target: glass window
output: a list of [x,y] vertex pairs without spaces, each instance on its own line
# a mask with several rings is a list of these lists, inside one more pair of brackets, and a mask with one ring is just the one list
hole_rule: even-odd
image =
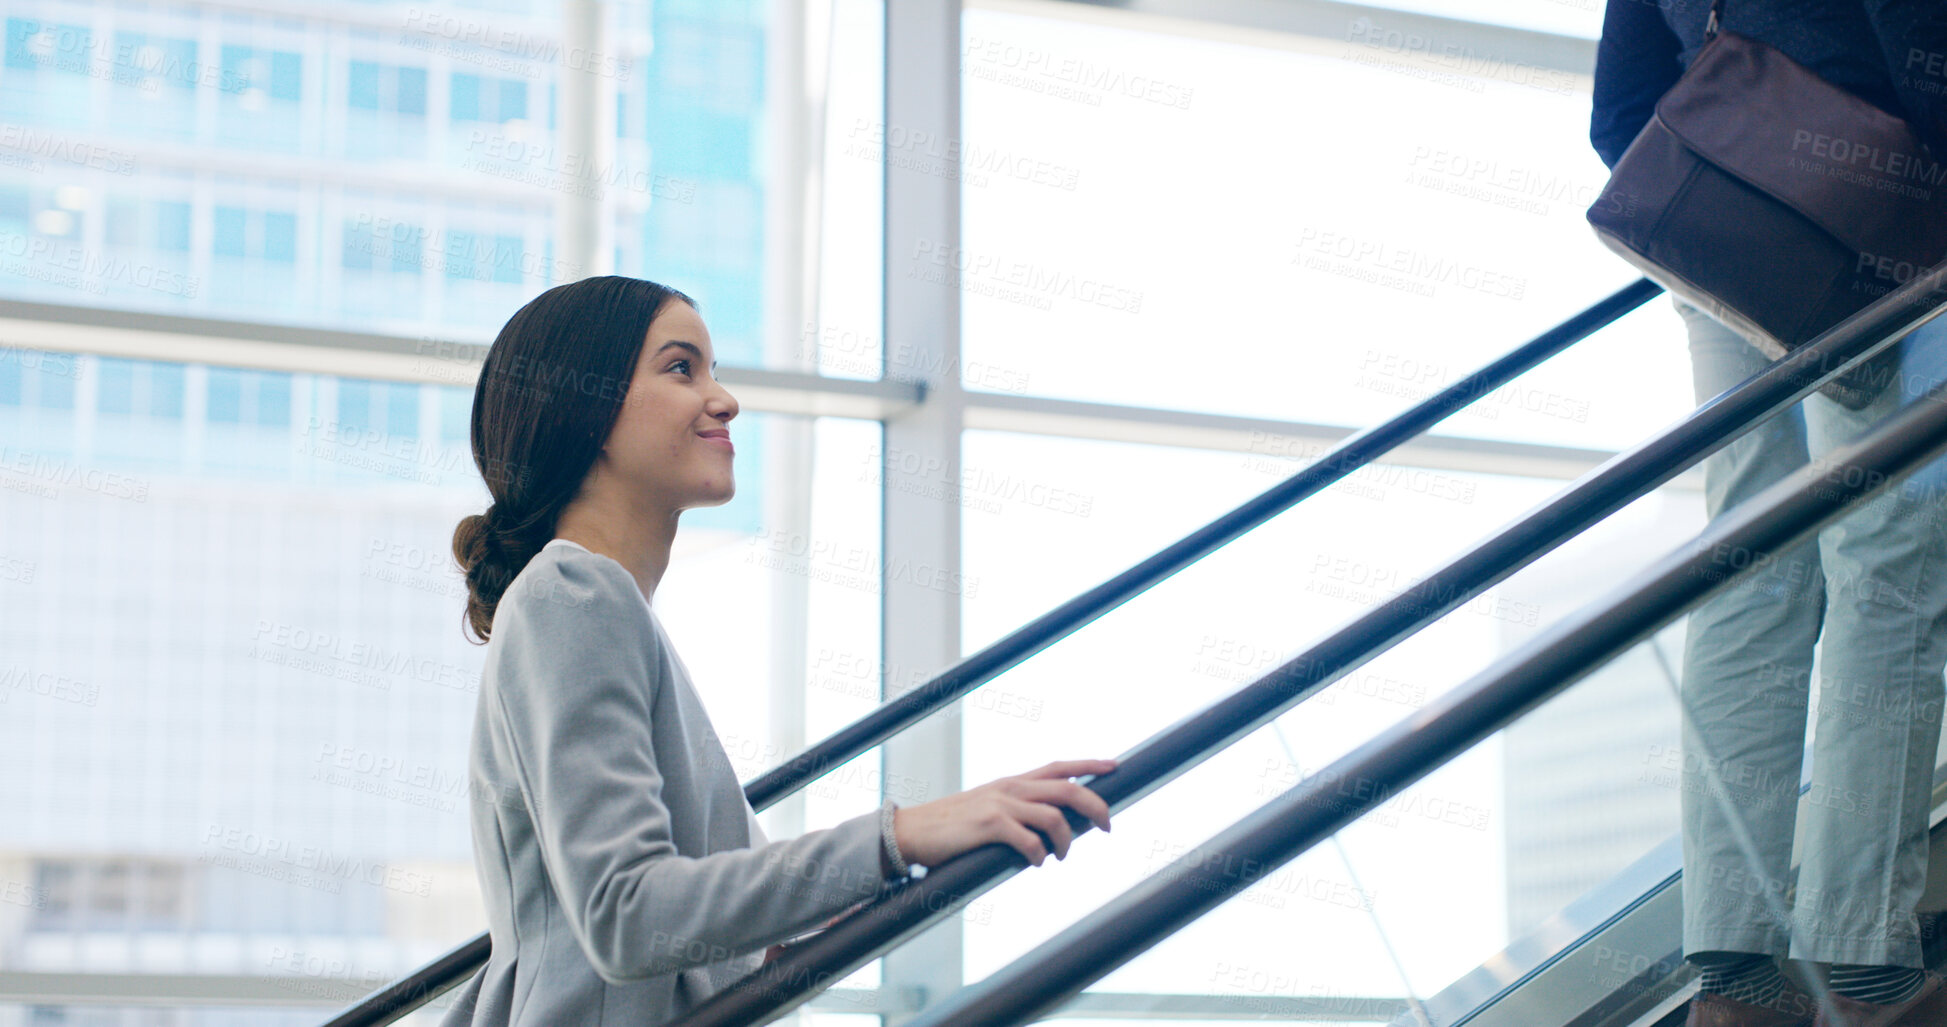
[[379,65],[366,61],[352,61],[349,66],[348,103],[351,107],[375,111],[379,109]]
[[22,399],[22,387],[23,371],[21,365],[22,351],[10,348],[0,349],[0,404],[19,405]]
[[183,364],[151,364],[149,370],[149,398],[148,413],[153,417],[174,419],[183,417],[184,407],[185,376]]
[[98,362],[99,382],[99,407],[103,412],[128,414],[134,411],[134,394],[135,362],[123,359],[103,358]]
[[298,54],[280,51],[270,54],[270,94],[274,99],[296,101],[300,94],[301,60]]
[[177,89],[191,88],[196,82],[196,41],[191,38],[174,38],[133,31],[117,31],[114,51],[115,81],[119,84],[152,90],[164,84]]
[[114,199],[109,201],[104,222],[104,238],[109,245],[124,246],[135,245],[140,242],[139,205],[131,200]]
[[[1453,381],[1638,277],[1591,240],[1584,213],[1608,175],[1587,143],[1588,94],[1567,75],[1450,74],[1435,83],[1355,42],[1332,51],[1254,47],[997,10],[969,9],[966,16],[964,252],[924,246],[892,255],[892,273],[922,275],[963,292],[966,359],[1021,372],[1032,395],[1347,425],[1370,424]],[[1664,305],[1573,351],[1440,430],[1466,435],[1604,448],[1623,446],[1686,412],[1693,405],[1680,329]],[[1263,131],[1263,97],[1329,94],[1348,102],[1303,105],[1282,132]],[[1099,86],[1015,66],[1022,52],[1046,55],[1047,67],[1091,68]],[[1369,140],[1321,160],[1318,140]],[[923,142],[905,140],[911,159],[924,159]]]
[[444,443],[465,448],[470,446],[471,415],[471,389],[441,388],[439,392],[440,398],[440,438]]
[[291,422],[293,376],[284,373],[258,372],[252,375],[256,386],[257,417],[255,423],[267,427],[289,427]]
[[452,118],[457,121],[479,121],[497,124],[527,117],[527,92],[525,83],[514,80],[455,72],[451,81]]
[[154,206],[156,222],[156,243],[157,248],[183,253],[189,249],[190,233],[190,207],[188,203],[169,201],[158,201]]
[[396,109],[400,114],[413,115],[424,115],[426,111],[426,70],[422,68],[408,67],[395,68],[397,74]]
[[385,396],[386,422],[388,434],[401,439],[412,439],[418,435],[418,415],[421,386],[388,382],[383,388]]
[[[414,37],[356,32],[348,54],[339,27],[284,10],[234,8],[213,24],[188,10],[143,13],[120,7],[81,17],[5,17],[5,66],[33,78],[0,93],[0,116],[23,122],[52,120],[101,143],[103,159],[75,170],[110,201],[69,210],[46,188],[0,176],[0,231],[126,250],[88,260],[50,249],[40,265],[0,268],[0,292],[60,304],[101,302],[180,313],[485,341],[519,303],[560,280],[586,258],[552,252],[557,191],[603,182],[601,199],[615,228],[616,269],[709,294],[727,329],[726,361],[799,368],[817,363],[813,354],[762,340],[767,308],[786,291],[767,257],[764,54],[772,42],[765,12],[747,4],[629,5],[610,52],[618,103],[615,165],[606,169],[583,168],[556,139],[551,112],[558,59],[542,48],[521,54],[521,66],[444,52],[436,69]],[[822,223],[849,228],[828,233],[828,247],[848,251],[819,277],[829,291],[820,309],[860,308],[842,315],[845,330],[874,338],[880,255],[848,227],[878,224],[876,162],[829,151]],[[852,125],[874,108],[878,91],[877,4],[844,0],[835,7],[831,125]],[[353,192],[301,190],[294,181],[248,174],[264,150],[319,167],[354,162],[370,185]],[[212,155],[194,168],[151,156],[159,139]],[[111,102],[101,103],[97,78],[55,70],[88,71],[89,53],[100,53]],[[134,270],[77,277],[63,265]],[[481,218],[477,185],[489,188],[491,217]],[[467,145],[482,131],[505,153]],[[322,273],[300,274],[309,256],[323,258]],[[441,187],[448,176],[467,183],[465,190]]]
[[449,233],[448,244],[444,254],[447,278],[466,279],[475,278],[474,263],[475,236],[472,232],[454,231]]
[[391,256],[391,271],[415,275],[419,273],[423,263],[422,242],[424,233],[418,226],[401,226],[395,228],[389,241]]
[[369,226],[347,221],[343,225],[342,246],[342,264],[346,269],[369,270],[373,267],[373,257],[376,246],[372,230]]
[[25,69],[52,68],[62,72],[85,75],[94,49],[92,32],[84,25],[15,18],[8,18],[7,23],[7,66]]
[[457,73],[451,76],[450,91],[451,117],[456,121],[472,121],[481,120],[480,94],[481,80],[477,75]]
[[74,927],[76,894],[74,865],[71,861],[43,860],[36,863],[36,886],[38,903],[34,920],[37,927],[44,930],[62,930]]
[[337,399],[337,424],[346,435],[360,433],[371,427],[371,405],[372,383],[361,381],[346,380],[339,383]]
[[520,264],[520,257],[523,247],[520,237],[505,235],[495,235],[493,256],[494,268],[493,280],[497,282],[518,284],[522,279]]
[[33,69],[39,66],[40,61],[32,41],[40,29],[37,22],[10,16],[7,20],[6,63],[9,68]]
[[263,259],[291,264],[295,259],[296,215],[286,212],[271,211],[264,214],[264,240]]
[[224,368],[212,368],[209,372],[207,383],[207,417],[210,422],[237,423],[242,420],[242,372],[234,369]]
[[214,210],[214,253],[220,256],[243,257],[248,255],[246,244],[246,211],[235,207],[219,206]]
[[259,91],[270,99],[293,102],[300,98],[302,56],[293,52],[225,43],[220,50],[222,66],[227,81],[233,83],[237,92],[241,94]]

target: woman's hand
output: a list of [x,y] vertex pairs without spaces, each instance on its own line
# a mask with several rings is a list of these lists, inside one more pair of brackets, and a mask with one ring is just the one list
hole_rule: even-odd
[[[1025,774],[1004,778],[931,802],[896,810],[893,831],[902,855],[910,862],[930,867],[962,852],[993,842],[1008,843],[1038,867],[1049,853],[1033,829],[1038,829],[1054,841],[1056,858],[1065,858],[1073,835],[1060,808],[1066,806],[1084,814],[1104,831],[1110,830],[1110,814],[1105,800],[1069,777],[1104,774],[1116,768],[1113,760],[1057,761]],[[786,945],[768,946],[763,961],[767,964],[784,955]],[[827,929],[854,910],[847,909],[824,924]]]
[[1113,760],[1056,761],[1031,772],[998,780],[930,802],[896,810],[893,831],[901,854],[908,862],[930,867],[975,847],[996,842],[1011,845],[1036,867],[1042,864],[1049,853],[1036,829],[1052,841],[1056,858],[1065,858],[1073,836],[1061,807],[1071,808],[1087,817],[1105,832],[1110,829],[1110,814],[1105,800],[1069,777],[1104,774],[1116,768]]

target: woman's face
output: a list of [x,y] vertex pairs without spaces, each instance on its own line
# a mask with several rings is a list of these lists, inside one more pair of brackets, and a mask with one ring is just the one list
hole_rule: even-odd
[[651,323],[619,415],[603,448],[603,468],[633,494],[672,511],[725,503],[734,496],[733,451],[728,424],[740,410],[736,401],[714,377],[715,362],[709,333],[697,312],[687,303],[672,299]]

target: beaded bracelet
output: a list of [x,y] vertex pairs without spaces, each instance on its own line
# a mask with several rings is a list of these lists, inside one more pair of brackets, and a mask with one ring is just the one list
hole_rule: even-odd
[[910,868],[900,852],[896,838],[894,814],[899,807],[888,797],[882,806],[880,820],[882,849],[891,868],[894,879],[910,876]]

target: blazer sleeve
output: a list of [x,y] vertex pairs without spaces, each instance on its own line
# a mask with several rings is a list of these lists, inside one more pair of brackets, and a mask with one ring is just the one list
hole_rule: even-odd
[[1681,76],[1681,43],[1665,21],[1657,4],[1634,0],[1608,0],[1598,46],[1592,91],[1591,142],[1604,163],[1612,168],[1653,115],[1656,103]]
[[495,635],[505,634],[508,661],[496,676],[497,725],[529,810],[545,871],[577,942],[602,980],[616,984],[722,961],[801,933],[877,892],[883,882],[876,811],[793,839],[695,857],[679,855],[671,838],[671,812],[661,800],[665,773],[697,773],[700,769],[659,767],[650,722],[654,693],[670,684],[657,679],[660,643],[634,580],[611,561],[562,561],[509,591],[496,618]]

